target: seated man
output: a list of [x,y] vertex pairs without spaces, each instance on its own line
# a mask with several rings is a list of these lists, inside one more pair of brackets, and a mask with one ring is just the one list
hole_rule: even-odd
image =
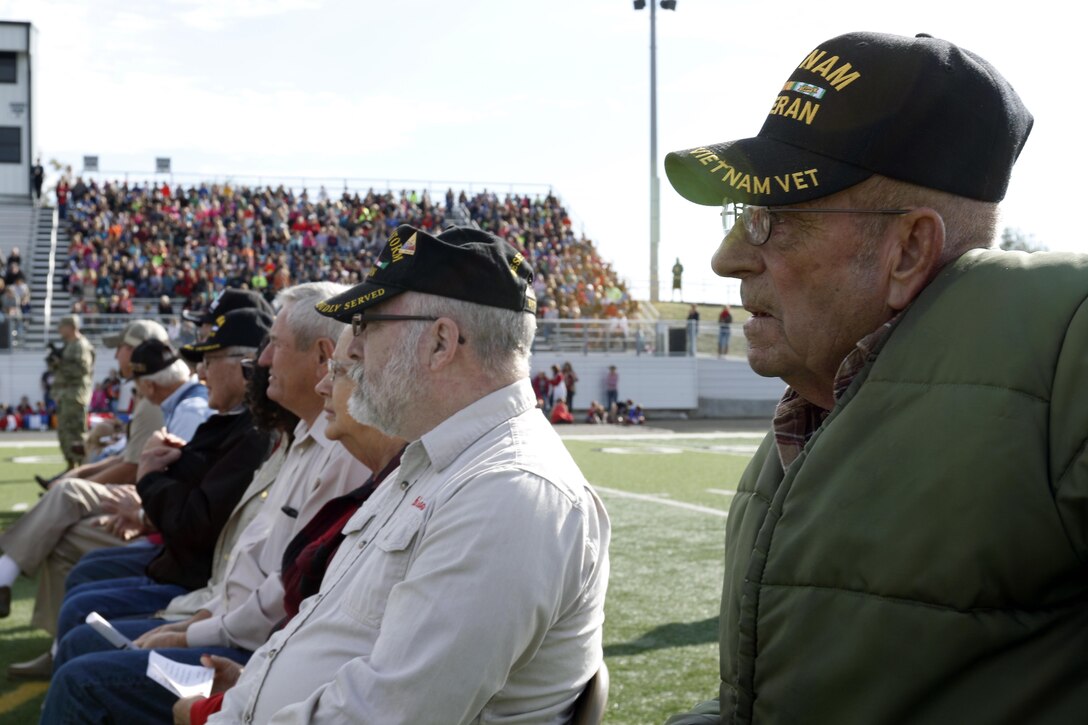
[[[304,527],[297,525],[294,539],[284,545],[281,530],[292,530],[284,525],[271,533],[258,517],[243,534],[233,553],[227,578],[216,594],[233,607],[224,617],[210,611],[192,621],[162,626],[159,620],[117,620],[113,623],[128,637],[137,638],[137,646],[157,649],[169,659],[195,664],[208,652],[243,663],[249,658],[251,648],[228,642],[210,645],[190,641],[199,625],[211,624],[213,633],[222,632],[228,638],[258,636],[262,612],[253,609],[242,592],[259,590],[265,609],[277,609],[280,618],[296,615],[300,600],[315,592],[343,524],[394,467],[404,443],[353,421],[346,411],[351,385],[345,374],[349,361],[346,356],[347,342],[342,340],[336,348],[336,363],[318,385],[327,413],[317,419],[327,423],[326,436],[342,444],[332,446],[357,461],[352,471],[382,471],[348,494],[327,502]],[[45,721],[96,722],[109,718],[119,722],[169,722],[173,696],[143,675],[147,667],[147,650],[114,651],[92,628],[84,625],[72,631],[61,644],[61,660],[67,653],[86,652],[58,668],[42,715]],[[271,602],[272,586],[254,587],[251,572],[262,564],[254,556],[257,536],[266,541],[277,540],[272,547],[280,552],[274,573],[280,588],[279,602]],[[275,504],[262,507],[260,516],[284,518]],[[291,480],[282,476],[274,488],[301,488]],[[316,540],[321,540],[324,548],[299,550]],[[269,624],[261,637],[266,640],[272,628]],[[280,562],[284,576],[280,582]]]
[[[249,412],[241,405],[245,385],[238,359],[247,352],[252,353],[270,328],[270,318],[249,309],[230,312],[208,341],[219,352],[214,364],[204,365],[209,393],[208,404],[220,412],[203,423],[188,443],[164,430],[153,435],[141,457],[138,490],[147,522],[164,536],[164,545],[152,551],[153,558],[147,565],[147,574],[158,582],[190,588],[201,585],[209,576],[211,552],[220,528],[268,452],[271,436],[254,428]],[[26,677],[48,677],[53,666],[48,653],[8,674]],[[76,517],[89,507],[73,505],[65,512]],[[66,530],[53,533],[54,541],[66,539]]]
[[[21,571],[33,572],[35,566],[40,566],[39,589],[31,625],[51,631],[56,621],[56,609],[63,594],[65,575],[81,552],[79,546],[67,557],[56,560],[46,559],[39,565],[34,563],[39,554],[23,550],[38,546],[38,539],[30,534],[18,534],[17,524],[0,535],[0,550],[6,552],[0,558],[0,618],[8,616],[11,592],[10,586]],[[139,400],[129,421],[127,445],[120,455],[78,467],[56,477],[51,481],[38,478],[40,484],[47,488],[64,479],[63,485],[73,490],[82,489],[85,481],[94,483],[135,484],[138,459],[144,445],[153,432],[163,426],[162,409],[148,401]],[[131,354],[135,347],[147,339],[168,340],[166,330],[155,321],[140,320],[130,323],[118,336],[106,336],[105,344],[116,349],[115,355],[121,375],[127,379],[132,379]],[[27,515],[47,519],[54,515],[46,512],[46,508],[68,497],[69,492],[46,497]],[[104,540],[108,546],[119,543],[112,535],[101,540],[102,531],[97,527],[89,527],[85,532],[93,541]],[[35,531],[41,523],[27,525],[26,532]],[[22,562],[11,555],[12,549],[18,554]]]
[[[99,517],[108,505],[132,495],[134,488],[129,481],[106,484],[80,479],[64,478],[53,483],[35,507],[0,535],[0,546],[5,552],[0,568],[10,571],[5,562],[15,562],[16,568],[30,574],[42,567],[32,624],[52,633],[67,571],[87,552],[124,543],[127,539],[117,531],[102,526]],[[144,389],[146,404],[159,411],[166,430],[184,442],[210,414],[206,390],[167,344],[156,337],[150,337],[133,348],[117,354],[130,377],[154,376],[157,382],[148,383]],[[133,481],[137,471],[126,461],[120,461],[96,474],[103,477],[111,472],[127,476],[131,469]],[[20,665],[13,665],[8,674],[20,675]],[[153,436],[153,432],[138,435],[146,441]]]
[[[325,435],[326,420],[321,416],[322,400],[314,388],[324,375],[340,323],[322,318],[313,308],[315,303],[344,287],[323,282],[293,286],[279,293],[280,310],[271,329],[270,340],[257,363],[269,367],[268,396],[299,417],[291,446],[263,509],[243,533],[231,554],[230,572],[215,597],[210,598],[191,618],[169,626],[172,635],[164,644],[185,646],[216,645],[252,650],[264,642],[272,628],[284,615],[279,567],[283,551],[295,528],[302,526],[325,501],[346,492],[370,475],[370,471]],[[86,651],[80,645],[68,644],[65,635],[93,610],[109,617],[148,617],[180,594],[139,581],[105,581],[69,592],[60,614],[57,637],[62,641],[57,665]],[[182,349],[190,357],[199,356],[202,344]]]
[[323,313],[354,325],[352,416],[387,433],[410,441],[400,466],[343,527],[345,537],[324,576],[319,592],[302,602],[299,613],[258,651],[210,723],[289,721],[393,723],[458,723],[515,717],[525,722],[559,722],[569,717],[576,698],[602,662],[601,629],[608,568],[609,523],[603,507],[536,405],[529,379],[528,355],[535,328],[532,272],[522,255],[498,238],[477,230],[452,228],[435,237],[406,225],[394,231],[368,281],[319,305]]

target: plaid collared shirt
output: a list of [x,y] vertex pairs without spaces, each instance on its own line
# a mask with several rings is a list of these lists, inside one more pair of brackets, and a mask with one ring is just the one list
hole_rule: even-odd
[[[803,448],[828,416],[830,411],[809,402],[788,386],[776,409],[773,422],[776,443],[783,468],[787,468],[800,454]],[[876,357],[882,342],[898,322],[901,312],[883,324],[875,331],[861,339],[841,363],[833,383],[833,396],[837,403],[864,366]]]

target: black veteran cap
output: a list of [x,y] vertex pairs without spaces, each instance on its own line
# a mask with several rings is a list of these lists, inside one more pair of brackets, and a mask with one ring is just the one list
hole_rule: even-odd
[[214,319],[211,333],[205,341],[186,345],[181,348],[181,355],[190,361],[197,362],[203,360],[205,353],[236,346],[257,348],[270,330],[273,323],[273,316],[267,312],[250,307],[232,310]]
[[436,237],[408,225],[401,225],[393,233],[366,280],[345,292],[317,304],[316,309],[322,314],[346,323],[351,321],[353,315],[408,290],[521,312],[536,313],[536,298],[532,287],[533,271],[523,255],[499,237],[477,229],[465,227],[450,227]]
[[923,35],[913,38],[859,31],[828,40],[806,56],[781,88],[757,137],[669,153],[664,161],[666,173],[673,187],[688,200],[705,205],[721,205],[724,200],[761,205],[790,205],[825,196],[855,185],[874,173],[977,200],[996,202],[1004,197],[1013,166],[1031,130],[1033,119],[1011,86],[987,61],[946,41]]
[[214,298],[205,311],[201,312],[183,311],[182,316],[186,319],[199,325],[212,324],[217,317],[236,309],[253,308],[264,311],[269,314],[273,314],[273,308],[261,294],[255,291],[231,288],[227,288]]
[[130,363],[134,379],[144,376],[154,374],[171,366],[179,359],[177,353],[168,343],[154,337],[147,339],[136,346],[131,353]]

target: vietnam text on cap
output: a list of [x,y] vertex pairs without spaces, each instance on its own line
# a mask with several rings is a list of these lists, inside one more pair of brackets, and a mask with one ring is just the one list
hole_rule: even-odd
[[1009,83],[984,59],[947,41],[923,35],[914,38],[858,31],[828,40],[806,55],[778,92],[758,136],[670,153],[664,161],[669,182],[685,198],[704,205],[720,205],[725,201],[762,205],[788,205],[823,197],[848,188],[875,174],[974,199],[996,203],[1004,197],[1014,164],[1031,130],[1033,119]]
[[504,240],[490,233],[467,227],[451,227],[436,236],[408,225],[401,225],[393,233],[365,281],[342,293],[317,304],[316,308],[321,314],[349,323],[353,315],[403,292],[413,291],[521,312],[536,313],[536,300],[532,285],[533,271],[524,256]]

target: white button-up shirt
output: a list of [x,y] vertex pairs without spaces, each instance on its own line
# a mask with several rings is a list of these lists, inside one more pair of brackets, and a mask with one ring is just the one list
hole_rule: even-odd
[[[285,617],[284,592],[280,572],[283,555],[288,543],[325,502],[356,488],[369,478],[371,472],[342,446],[326,437],[327,418],[320,414],[309,427],[303,420],[296,427],[294,440],[260,511],[241,534],[232,551],[227,574],[216,597],[204,604],[213,616],[190,625],[186,634],[188,647],[226,646],[254,650],[265,642],[274,626]],[[294,512],[294,516],[285,513],[285,508]]]
[[345,539],[327,570],[320,592],[304,601],[300,613],[258,650],[210,723],[404,723],[412,725],[503,722],[560,723],[568,721],[575,698],[600,665],[610,530],[607,512],[540,411],[527,379],[490,394],[452,416],[406,449],[401,464],[344,527]]

